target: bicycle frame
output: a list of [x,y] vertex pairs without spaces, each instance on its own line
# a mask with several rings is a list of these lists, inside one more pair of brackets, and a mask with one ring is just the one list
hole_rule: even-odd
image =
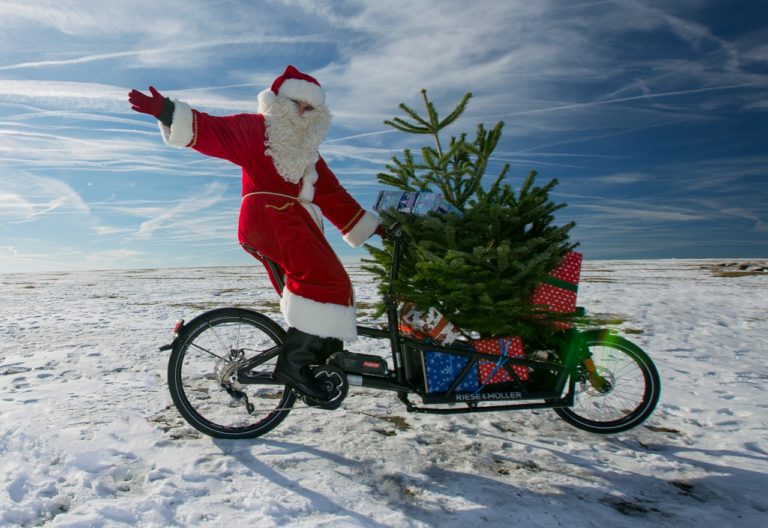
[[[498,361],[499,356],[479,352],[459,346],[445,346],[416,340],[400,333],[398,305],[393,286],[398,276],[404,235],[396,223],[389,229],[393,242],[393,259],[390,274],[389,291],[384,297],[388,327],[384,329],[364,326],[357,326],[359,336],[389,340],[393,368],[384,376],[345,372],[350,384],[377,390],[393,391],[410,412],[445,414],[488,411],[521,410],[543,408],[568,407],[573,405],[578,366],[589,356],[589,351],[576,329],[563,332],[562,347],[563,363],[552,363],[508,356],[504,367],[514,381],[506,384],[504,390],[493,392],[457,393],[456,388],[479,360]],[[424,352],[444,352],[470,358],[467,364],[444,393],[426,393],[425,382],[416,380],[418,373],[413,372],[414,356],[419,360]],[[551,390],[528,391],[513,369],[512,365],[520,365],[536,368],[545,368],[558,373],[554,385]],[[253,376],[247,374],[253,367],[276,356],[279,351],[276,347],[257,356],[239,371],[238,380],[244,384],[277,384],[269,375]],[[276,263],[260,255],[255,255],[268,267],[280,290],[284,287],[283,272]],[[430,405],[464,403],[465,408],[417,406],[408,399],[409,393],[421,396],[423,404]],[[480,406],[479,403],[514,401],[519,403]],[[510,384],[518,387],[514,390],[509,390]],[[567,391],[563,394],[567,382]]]

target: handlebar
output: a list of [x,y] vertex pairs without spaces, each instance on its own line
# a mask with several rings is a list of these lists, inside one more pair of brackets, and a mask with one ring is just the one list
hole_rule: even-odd
[[390,225],[386,227],[386,231],[389,237],[400,239],[402,237],[402,232],[400,228],[401,223],[399,221],[395,221]]

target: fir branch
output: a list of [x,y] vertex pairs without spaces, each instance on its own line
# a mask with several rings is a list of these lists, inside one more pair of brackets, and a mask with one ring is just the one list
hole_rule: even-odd
[[417,134],[428,134],[432,131],[427,127],[419,127],[408,122],[400,118],[393,118],[393,120],[385,120],[384,123],[393,127],[401,131]]
[[463,97],[454,110],[445,118],[439,122],[439,128],[442,129],[448,126],[457,120],[464,112],[469,101],[473,95],[470,91],[463,96]]

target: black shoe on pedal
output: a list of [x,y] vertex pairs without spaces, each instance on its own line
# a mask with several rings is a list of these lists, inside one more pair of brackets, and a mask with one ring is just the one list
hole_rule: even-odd
[[324,353],[329,346],[323,338],[304,332],[292,327],[288,329],[282,344],[273,375],[274,379],[291,386],[299,393],[318,401],[326,401],[331,397],[320,383],[314,378],[311,365],[316,365],[325,360]]

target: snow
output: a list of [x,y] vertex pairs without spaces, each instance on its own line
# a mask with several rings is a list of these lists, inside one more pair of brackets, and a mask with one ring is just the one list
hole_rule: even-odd
[[[164,526],[355,527],[574,526],[623,527],[764,526],[768,515],[768,400],[766,396],[768,331],[765,311],[768,275],[759,271],[730,274],[716,268],[717,261],[652,260],[586,262],[578,302],[647,351],[659,367],[664,391],[656,412],[643,426],[614,436],[596,436],[569,426],[549,410],[441,416],[409,414],[393,394],[354,387],[340,410],[326,411],[298,406],[275,431],[252,441],[222,441],[203,436],[184,423],[172,406],[165,379],[168,354],[157,349],[170,340],[173,323],[216,306],[243,305],[265,311],[281,322],[275,295],[260,268],[235,268],[0,274],[0,526],[54,526],[59,527]],[[367,274],[350,268],[364,321],[377,297]],[[383,342],[360,340],[352,350],[376,354]]]

